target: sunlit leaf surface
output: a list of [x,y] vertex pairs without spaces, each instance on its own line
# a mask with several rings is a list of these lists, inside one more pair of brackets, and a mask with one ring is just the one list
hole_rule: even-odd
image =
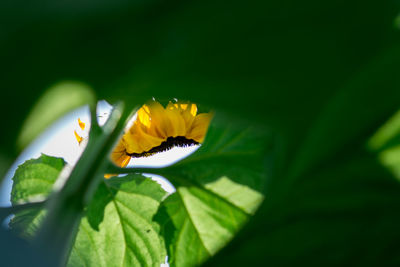
[[172,266],[192,266],[197,265],[213,255],[235,236],[239,230],[255,211],[264,198],[262,190],[266,171],[264,163],[265,155],[272,152],[266,146],[271,136],[261,129],[249,128],[243,128],[231,123],[222,124],[218,118],[211,125],[205,142],[199,150],[191,156],[174,165],[159,172],[164,175],[177,187],[177,191],[164,202],[159,217],[163,225]]
[[159,206],[160,201],[166,196],[166,192],[156,182],[138,175],[129,175],[124,177],[113,178],[101,184],[88,207],[86,216],[82,219],[78,234],[69,261],[68,266],[158,266],[165,261],[166,254],[163,241],[159,236],[159,226],[151,221]]

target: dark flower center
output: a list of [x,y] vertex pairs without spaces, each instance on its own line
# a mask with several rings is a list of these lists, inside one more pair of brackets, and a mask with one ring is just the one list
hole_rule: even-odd
[[140,153],[128,153],[126,154],[134,158],[145,157],[146,157],[150,156],[159,152],[167,151],[173,148],[174,147],[185,147],[194,145],[198,145],[199,143],[192,139],[188,139],[182,136],[179,136],[175,137],[168,137],[166,141],[162,142],[159,146],[151,148],[150,150]]

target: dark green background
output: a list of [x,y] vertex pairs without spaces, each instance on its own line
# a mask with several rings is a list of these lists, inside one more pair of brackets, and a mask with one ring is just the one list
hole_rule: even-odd
[[113,102],[123,99],[131,108],[151,97],[188,99],[232,114],[243,119],[263,124],[276,131],[276,153],[274,158],[265,161],[273,167],[265,203],[257,217],[238,238],[210,263],[216,266],[235,264],[254,266],[269,263],[273,266],[297,263],[335,265],[346,263],[359,265],[398,264],[400,189],[398,182],[376,159],[376,154],[364,150],[366,139],[399,108],[400,92],[400,41],[396,17],[400,9],[399,1],[299,1],[291,0],[269,1],[89,1],[19,1],[3,0],[0,4],[0,109],[3,119],[0,143],[0,168],[2,175],[18,154],[14,144],[24,119],[39,96],[54,83],[65,80],[82,81],[91,86],[99,98]]

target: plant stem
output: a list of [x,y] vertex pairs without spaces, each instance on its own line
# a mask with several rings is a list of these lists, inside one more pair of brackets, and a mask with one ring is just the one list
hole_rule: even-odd
[[47,254],[51,256],[52,266],[63,266],[67,263],[69,254],[76,236],[85,205],[91,200],[93,194],[104,175],[104,172],[108,164],[108,157],[119,137],[130,114],[123,113],[123,105],[120,104],[115,106],[106,123],[103,127],[99,127],[96,121],[95,111],[91,109],[92,117],[92,127],[90,131],[88,144],[80,159],[74,168],[65,184],[61,190],[51,195],[47,204],[48,213],[35,239],[35,243],[38,247],[47,249]]

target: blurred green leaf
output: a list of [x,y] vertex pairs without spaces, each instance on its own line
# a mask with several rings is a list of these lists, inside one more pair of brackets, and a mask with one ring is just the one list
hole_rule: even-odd
[[19,236],[20,236],[28,240],[32,240],[37,232],[46,214],[46,210],[43,209],[43,207],[39,207],[35,208],[31,208],[27,209],[17,212],[13,218],[11,219],[9,224],[10,228],[17,232]]
[[34,266],[49,267],[53,267],[49,260],[50,257],[45,250],[39,249],[33,246],[27,241],[15,236],[12,232],[4,229],[0,229],[0,238],[1,261],[2,266]]
[[398,111],[383,125],[378,129],[376,133],[370,138],[367,144],[369,149],[373,151],[379,151],[389,147],[391,147],[397,144],[400,144],[400,111]]
[[400,232],[397,226],[400,220],[399,214],[393,211],[400,208],[399,182],[394,179],[391,173],[382,166],[375,156],[365,151],[361,148],[351,147],[351,153],[346,149],[337,154],[318,168],[304,174],[303,179],[299,180],[284,198],[271,198],[261,207],[259,212],[245,230],[215,258],[210,261],[206,266],[258,265],[262,266],[271,265],[283,265],[290,266],[294,264],[318,266],[325,265],[336,266],[345,263],[351,263],[355,265],[362,265],[377,266],[383,263],[390,265],[397,265],[400,259],[395,251],[395,247],[400,237]]
[[395,66],[400,63],[397,48],[376,58],[330,100],[309,129],[297,150],[290,150],[295,156],[282,171],[275,173],[267,192],[270,201],[264,203],[254,221],[219,255],[209,261],[209,266],[252,265],[286,265],[303,264],[320,266],[325,264],[336,265],[347,263],[358,265],[398,264],[400,260],[391,248],[400,235],[396,225],[400,222],[400,217],[396,211],[400,206],[400,184],[394,177],[399,177],[398,118],[397,113],[386,123],[387,118],[398,109],[398,91],[394,89],[400,83]]
[[[363,141],[374,133],[375,129],[381,125],[390,115],[397,110],[400,97],[400,91],[397,90],[393,92],[393,88],[400,87],[400,80],[396,68],[400,63],[400,51],[399,47],[393,47],[378,55],[367,63],[353,78],[343,85],[322,110],[318,118],[314,121],[297,152],[292,166],[288,169],[290,173],[288,179],[291,180],[296,179],[301,176],[303,172],[328,159],[333,154],[344,148],[349,143]],[[387,135],[395,134],[386,131],[396,131],[396,123],[394,120],[392,124],[393,129],[385,129]],[[379,94],[374,90],[379,87]],[[381,137],[375,137],[374,142],[379,141],[375,138],[383,138]],[[384,134],[382,129],[379,134]]]
[[[399,1],[339,1],[323,2],[315,0],[256,1],[233,1],[227,5],[225,1],[183,1],[117,2],[109,9],[104,9],[104,3],[97,2],[90,5],[75,1],[55,5],[47,1],[30,6],[14,1],[1,1],[0,59],[4,68],[0,73],[2,83],[0,113],[8,115],[7,126],[0,137],[2,163],[10,165],[15,156],[13,149],[19,128],[28,111],[44,88],[67,77],[89,83],[100,97],[111,101],[122,100],[133,106],[142,103],[151,97],[189,99],[274,129],[277,135],[272,175],[266,175],[268,199],[245,232],[215,259],[216,265],[308,264],[323,265],[331,264],[398,265],[398,200],[399,190],[391,172],[385,168],[376,151],[362,151],[366,140],[398,108],[399,92],[398,68],[400,51],[396,47],[400,45],[399,31],[393,25],[399,13]],[[378,60],[384,54],[389,60]],[[391,159],[398,158],[395,152]],[[369,71],[364,73],[367,64]]]
[[368,140],[367,147],[369,150],[377,154],[378,159],[382,165],[386,167],[399,181],[400,179],[400,112],[398,111],[383,125],[377,130],[372,137]]
[[[114,177],[101,184],[88,207],[86,216],[82,219],[77,237],[71,253],[68,266],[158,266],[165,261],[166,253],[163,240],[159,235],[159,226],[151,220],[156,212],[162,199],[166,196],[166,192],[162,189],[158,183],[142,176],[130,174],[124,177]],[[100,223],[99,217],[103,218]]]
[[24,122],[19,135],[17,142],[19,149],[23,148],[36,138],[39,134],[53,122],[60,117],[70,111],[86,104],[95,105],[95,98],[91,89],[86,84],[75,82],[61,82],[48,89],[39,99]]

